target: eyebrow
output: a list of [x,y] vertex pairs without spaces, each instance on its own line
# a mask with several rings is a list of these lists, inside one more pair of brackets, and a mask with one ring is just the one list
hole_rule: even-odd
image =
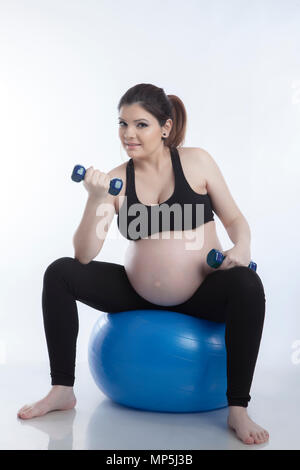
[[[144,120],[148,122],[148,120],[144,118],[142,118],[140,119],[134,120],[134,122],[138,122],[139,121]],[[119,116],[119,120],[124,120],[126,123],[126,120],[120,117]]]

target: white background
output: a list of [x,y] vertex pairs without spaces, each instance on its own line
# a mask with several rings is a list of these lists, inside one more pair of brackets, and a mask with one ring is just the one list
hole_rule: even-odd
[[[42,319],[41,298],[43,274],[48,265],[59,257],[74,256],[72,238],[82,216],[87,196],[83,185],[72,182],[70,175],[75,164],[94,167],[106,172],[129,159],[118,138],[118,101],[127,89],[139,83],[151,83],[164,89],[166,93],[178,95],[187,107],[188,123],[185,146],[205,148],[218,164],[240,209],[248,221],[252,233],[251,258],[258,263],[258,272],[264,284],[267,303],[265,324],[257,367],[290,368],[292,376],[300,374],[300,327],[299,304],[299,238],[300,62],[299,1],[261,0],[166,1],[28,0],[1,0],[0,5],[0,151],[2,171],[1,186],[1,293],[0,366],[41,362],[48,368],[48,357]],[[77,362],[85,362],[90,331],[100,313],[78,302],[80,329],[77,346]],[[102,250],[96,259],[122,264],[128,241],[117,233],[116,216]],[[225,250],[233,245],[215,214],[218,233]]]

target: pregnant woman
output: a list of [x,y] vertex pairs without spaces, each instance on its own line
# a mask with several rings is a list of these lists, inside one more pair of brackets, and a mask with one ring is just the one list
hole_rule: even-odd
[[[82,220],[74,236],[74,258],[62,257],[52,262],[44,272],[42,302],[44,324],[50,363],[52,389],[44,398],[19,410],[18,417],[24,419],[40,416],[54,410],[66,410],[74,407],[76,403],[74,392],[76,344],[78,329],[77,300],[100,311],[113,313],[127,310],[146,309],[170,310],[216,322],[226,322],[225,336],[227,355],[227,395],[229,412],[227,424],[245,444],[263,443],[268,440],[268,432],[252,421],[247,412],[251,386],[262,334],[265,312],[265,297],[263,285],[257,273],[247,267],[250,261],[250,231],[246,220],[233,199],[218,166],[208,152],[201,148],[182,148],[186,127],[186,112],[182,101],[174,95],[166,95],[163,89],[150,84],[138,84],[127,91],[119,102],[119,137],[130,159],[106,174],[90,167],[86,172],[83,184],[89,195]],[[101,250],[112,220],[116,213],[119,231],[129,240],[124,265],[94,260]],[[226,257],[221,267],[215,270],[206,265],[206,256],[212,248],[223,250],[216,232],[213,210],[217,214],[235,246],[225,252]],[[110,178],[120,177],[124,183],[118,197],[108,194]]]

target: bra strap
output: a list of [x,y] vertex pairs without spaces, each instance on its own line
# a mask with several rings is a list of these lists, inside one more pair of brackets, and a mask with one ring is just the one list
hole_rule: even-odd
[[134,176],[133,161],[131,157],[127,164],[126,169],[126,179],[127,177],[126,186],[126,190],[125,195],[129,196],[132,200],[132,198],[135,199],[134,182]]

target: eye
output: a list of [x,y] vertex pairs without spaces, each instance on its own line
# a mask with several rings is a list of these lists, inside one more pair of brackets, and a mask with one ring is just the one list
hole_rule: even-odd
[[[147,124],[143,123],[138,123],[138,126],[141,125],[145,127],[147,127]],[[123,121],[119,121],[119,125],[123,124],[128,125]]]

